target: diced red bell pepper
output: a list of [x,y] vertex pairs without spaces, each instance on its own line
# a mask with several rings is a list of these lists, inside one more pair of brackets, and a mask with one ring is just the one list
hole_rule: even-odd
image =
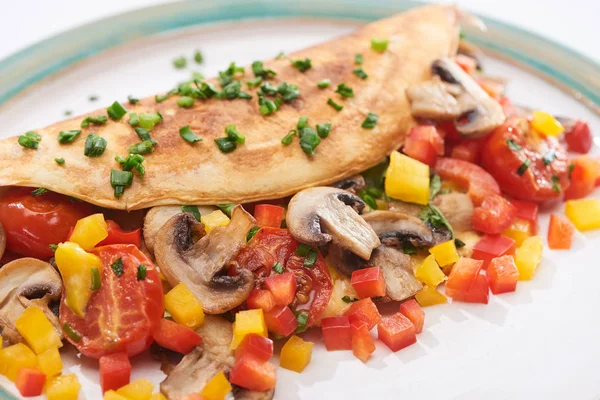
[[439,174],[441,178],[455,182],[463,187],[468,188],[468,194],[476,205],[481,204],[486,197],[496,194],[500,195],[500,187],[492,175],[477,165],[466,161],[449,158],[438,158],[435,167],[436,172]]
[[412,322],[415,328],[416,333],[418,334],[422,332],[424,324],[425,314],[423,310],[419,304],[414,299],[410,299],[400,304],[400,312]]
[[269,290],[254,289],[250,294],[246,301],[249,309],[261,309],[266,312],[271,310],[275,305],[275,300],[272,294]]
[[374,297],[385,296],[386,292],[385,279],[384,281],[383,273],[379,267],[370,267],[353,271],[351,277],[351,283],[360,298]]
[[103,394],[108,390],[116,390],[130,382],[131,366],[129,359],[126,353],[115,353],[110,355],[104,356],[99,359],[99,364],[100,382]]
[[551,215],[548,233],[548,246],[552,249],[570,249],[574,232],[574,226],[569,220],[562,216],[555,214],[551,214]]
[[515,110],[513,105],[509,98],[504,96],[502,96],[498,101],[502,107],[504,112],[504,113],[507,117],[512,116],[515,114]]
[[285,306],[289,305],[294,299],[297,286],[295,277],[292,272],[283,272],[285,273],[272,275],[265,279],[264,283],[267,288],[272,294],[276,304],[278,305]]
[[497,294],[515,291],[519,277],[519,273],[514,260],[514,256],[506,255],[501,257],[495,258],[491,261],[486,274],[490,289],[492,293]]
[[142,234],[142,230],[141,228],[131,231],[125,231],[121,229],[119,225],[115,222],[111,220],[106,220],[107,225],[108,229],[108,236],[96,246],[98,247],[107,245],[118,244],[132,244],[141,249]]
[[346,316],[342,316],[338,317],[329,317],[321,319],[322,333],[325,345],[328,351],[341,350],[351,350],[352,348],[351,332],[349,318]]
[[586,122],[581,120],[576,122],[570,130],[565,133],[565,139],[569,151],[585,154],[589,152],[592,146],[593,142],[592,134],[591,134],[589,126]]
[[596,181],[600,175],[598,164],[595,160],[588,156],[580,156],[571,161],[574,166],[570,175],[571,180],[570,184],[564,193],[564,200],[571,200],[583,198],[592,193],[596,185]]
[[350,322],[357,320],[361,320],[367,323],[368,329],[370,330],[378,324],[381,320],[381,316],[375,304],[371,298],[365,298],[353,303],[352,303],[349,309],[344,314],[349,317]]
[[499,195],[491,195],[484,199],[480,206],[476,207],[473,213],[472,224],[474,229],[478,231],[490,234],[499,234],[508,228],[516,217],[516,208],[506,199]]
[[265,322],[269,331],[273,333],[281,335],[285,337],[291,334],[298,326],[298,322],[294,314],[288,306],[276,306],[271,310],[264,313]]
[[471,57],[467,56],[463,54],[457,54],[455,57],[455,61],[458,66],[470,75],[471,75],[475,72],[477,65],[477,63],[475,59]]
[[272,364],[268,362],[263,362],[251,356],[244,356],[235,360],[234,365],[229,374],[229,379],[231,383],[252,391],[258,391],[260,392],[269,390],[275,387],[276,381],[276,367]]
[[471,289],[466,291],[460,290],[450,289],[446,286],[446,294],[451,297],[453,301],[457,301],[473,303],[480,303],[487,304],[489,299],[489,286],[488,281],[485,275],[479,274],[476,278],[475,282]]
[[492,259],[498,257],[508,254],[514,254],[516,247],[515,240],[502,235],[488,235],[486,234],[477,242],[473,248],[472,254],[472,258],[478,260],[482,260],[483,264],[482,268],[486,269]]
[[410,320],[400,313],[397,313],[388,317],[383,317],[378,326],[378,338],[388,346],[391,350],[395,352],[412,344],[416,343],[416,331],[414,326]]
[[161,346],[167,349],[183,354],[187,354],[202,342],[202,338],[193,330],[188,327],[167,319],[161,319],[156,329],[154,330],[153,335],[154,340]]
[[285,212],[284,208],[279,206],[268,204],[260,204],[255,206],[254,215],[258,226],[267,227],[280,228],[284,217]]
[[473,287],[481,269],[484,261],[463,257],[461,257],[458,262],[454,265],[446,283],[446,291],[451,290],[463,292],[468,292]]
[[37,396],[41,395],[43,391],[46,378],[46,374],[34,368],[20,368],[17,373],[15,384],[20,393],[24,397],[30,397]]
[[244,338],[235,351],[235,358],[237,359],[246,356],[250,356],[260,361],[265,362],[269,361],[273,354],[273,341],[266,337],[261,336],[257,334],[247,334]]
[[516,218],[526,220],[530,222],[532,229],[531,234],[534,235],[537,233],[538,227],[538,213],[539,207],[536,203],[513,199],[509,201],[516,209]]
[[434,167],[437,156],[440,156],[444,154],[444,140],[433,125],[419,125],[412,128],[411,129],[404,143],[403,152],[410,157]]
[[362,361],[366,362],[371,354],[375,351],[375,345],[372,337],[371,337],[367,323],[361,320],[355,320],[351,322],[351,341],[353,354]]
[[452,147],[451,156],[452,158],[466,161],[475,164],[479,164],[482,143],[481,140],[464,140]]

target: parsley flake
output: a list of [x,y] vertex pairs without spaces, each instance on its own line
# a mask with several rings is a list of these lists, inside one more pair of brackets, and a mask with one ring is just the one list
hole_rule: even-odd
[[340,83],[342,84],[339,84],[336,90],[336,93],[338,93],[343,97],[348,98],[350,97],[354,97],[354,93],[352,88],[348,86],[344,83]]
[[301,72],[305,72],[306,71],[312,67],[310,58],[306,58],[303,60],[291,60],[292,65],[296,68]]
[[124,265],[122,259],[123,258],[118,258],[116,261],[111,264],[111,268],[117,277],[120,277],[124,272]]
[[524,174],[531,164],[531,161],[528,159],[526,159],[519,167],[517,170],[517,174],[520,176],[522,176]]
[[369,113],[363,122],[361,126],[362,128],[369,129],[373,129],[376,125],[378,121],[378,117],[377,115],[373,113]]

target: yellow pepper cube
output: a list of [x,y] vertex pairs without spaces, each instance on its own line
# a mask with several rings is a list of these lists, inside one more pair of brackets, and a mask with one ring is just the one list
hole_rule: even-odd
[[437,263],[434,255],[430,255],[415,269],[415,277],[420,281],[425,284],[434,288],[445,280],[446,276],[440,268]]
[[78,220],[68,241],[79,244],[83,249],[87,251],[91,249],[103,240],[108,237],[108,227],[103,214],[99,213]]
[[41,309],[36,306],[29,306],[15,321],[16,328],[26,341],[31,349],[37,354],[41,354],[47,350],[55,347],[58,348],[62,347],[62,342],[60,337],[49,320]]
[[531,222],[521,219],[515,219],[511,225],[501,234],[514,240],[517,247],[520,247],[525,240],[532,235],[531,228]]
[[67,375],[60,375],[55,377],[48,382],[46,386],[46,393],[48,400],[76,400],[78,399],[81,386],[76,375],[74,374]]
[[144,378],[140,378],[118,389],[116,393],[130,400],[149,400],[151,396],[154,389],[154,384]]
[[447,298],[443,294],[439,292],[433,287],[425,286],[422,290],[415,295],[416,300],[420,306],[425,307],[440,304],[447,303]]
[[204,225],[206,232],[209,233],[213,229],[220,226],[225,226],[229,224],[230,220],[221,210],[218,210],[201,217],[201,221]]
[[232,390],[232,387],[228,380],[225,376],[223,372],[219,372],[206,384],[200,394],[204,400],[224,400],[226,395]]
[[530,280],[533,276],[542,259],[543,243],[541,236],[534,236],[527,239],[523,242],[522,246],[517,249],[515,255],[515,263],[519,271],[519,280]]
[[103,400],[131,400],[124,396],[119,394],[113,390],[109,390],[104,393]]
[[0,350],[0,374],[6,376],[10,381],[15,381],[19,368],[34,368],[37,364],[37,358],[33,351],[23,343],[18,343]]
[[429,187],[430,181],[428,165],[413,159],[396,151],[391,154],[390,163],[386,174],[385,187],[385,191],[388,196],[392,198],[408,202],[426,205],[429,201]]
[[62,372],[63,366],[62,362],[58,348],[54,347],[45,351],[37,356],[37,362],[41,372],[45,373],[48,378],[58,375]]
[[1,335],[0,336],[0,351],[3,347],[3,339]]
[[566,215],[579,231],[586,231],[600,228],[600,200],[596,199],[581,199],[579,200],[571,200],[566,202],[565,207],[565,213]]
[[158,392],[151,395],[150,400],[167,400],[165,396],[162,393]]
[[192,329],[196,329],[204,323],[204,312],[201,304],[183,281],[181,282],[165,295],[164,302],[165,308],[172,316],[175,321]]
[[313,342],[307,342],[294,334],[285,344],[281,349],[280,358],[280,366],[283,368],[301,373],[310,362],[312,356]]
[[438,264],[443,267],[453,264],[459,259],[454,240],[450,240],[440,244],[429,249],[429,251],[435,258]]
[[531,122],[531,126],[538,132],[544,135],[549,136],[559,136],[564,130],[563,125],[555,118],[551,114],[541,111],[534,111]]
[[378,199],[377,201],[376,199],[377,209],[380,210],[388,210],[388,202],[384,200]]
[[230,348],[232,349],[236,349],[246,335],[253,333],[266,337],[268,333],[262,309],[254,309],[252,310],[247,310],[238,312],[235,317],[235,321],[233,325],[233,339]]

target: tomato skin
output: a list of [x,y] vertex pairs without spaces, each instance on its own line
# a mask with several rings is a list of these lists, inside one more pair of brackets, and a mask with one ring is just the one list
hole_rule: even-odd
[[131,366],[128,356],[124,353],[115,353],[99,358],[99,366],[100,382],[103,393],[109,390],[116,390],[130,382]]
[[[524,118],[510,118],[506,123],[492,132],[482,148],[482,165],[496,180],[502,190],[517,199],[536,202],[541,202],[559,198],[561,194],[569,185],[567,152],[555,137],[545,137],[529,127],[529,123]],[[544,162],[544,156],[550,154],[555,153],[555,158],[546,166]],[[525,160],[529,160],[530,164],[520,176],[518,172]],[[509,140],[519,148],[515,150],[508,146]],[[556,185],[552,180],[556,179]]]
[[378,338],[388,346],[391,350],[395,352],[415,343],[416,343],[416,331],[414,326],[411,321],[399,312],[389,317],[384,317],[378,326]]
[[451,154],[451,158],[463,160],[474,164],[478,164],[480,159],[481,146],[482,144],[480,140],[464,140],[464,141],[456,145],[452,148]]
[[98,244],[97,247],[115,244],[132,244],[141,249],[142,232],[141,228],[131,231],[125,231],[121,229],[119,225],[115,222],[111,220],[106,220],[108,228],[108,237]]
[[321,319],[322,332],[323,340],[328,351],[343,350],[351,350],[352,348],[351,330],[349,318],[346,316],[342,316],[338,317],[329,317]]
[[468,193],[475,205],[480,205],[487,196],[496,195],[500,195],[500,187],[492,175],[477,165],[466,161],[449,158],[439,158],[436,164],[435,169],[442,179],[446,179],[455,182],[468,189]]
[[550,222],[548,232],[548,247],[552,249],[562,249],[567,250],[571,248],[573,234],[574,232],[574,226],[569,220],[562,216],[557,214],[551,214]]
[[50,192],[35,197],[31,195],[32,188],[12,188],[0,197],[0,221],[3,225],[7,235],[7,250],[26,256],[42,259],[48,259],[54,255],[48,245],[57,244],[66,240],[78,220],[92,213],[93,209],[90,205],[71,201],[68,197]]
[[476,207],[474,211],[472,221],[473,229],[490,234],[498,234],[509,228],[516,216],[517,210],[509,201],[498,195],[493,195],[485,198],[480,206]]
[[[163,288],[158,272],[150,260],[135,245],[111,245],[95,248],[91,251],[103,261],[103,268],[100,289],[93,292],[90,298],[83,318],[76,316],[64,303],[64,292],[60,307],[60,325],[67,323],[75,330],[81,334],[81,340],[76,342],[66,337],[80,352],[89,357],[97,359],[105,355],[124,351],[131,357],[147,350],[153,341],[152,335],[164,313]],[[123,274],[118,277],[110,266],[121,257],[123,264]],[[146,265],[146,279],[137,281],[137,267],[141,264]],[[123,318],[114,318],[115,313]]]
[[161,346],[167,349],[183,354],[187,354],[202,342],[202,338],[194,330],[170,320],[162,318],[153,333],[153,339]]
[[590,131],[589,125],[584,121],[577,121],[573,127],[569,131],[565,133],[565,139],[569,151],[575,152],[583,154],[587,154],[590,150],[593,144],[593,140],[592,135]]
[[596,181],[600,175],[600,168],[595,160],[588,156],[581,156],[574,159],[572,163],[574,166],[571,173],[571,183],[564,193],[564,200],[571,200],[583,198],[590,194],[594,191],[596,185]]

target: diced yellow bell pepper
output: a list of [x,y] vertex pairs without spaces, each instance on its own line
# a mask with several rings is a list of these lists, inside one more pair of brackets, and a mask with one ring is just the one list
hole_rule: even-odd
[[158,392],[151,395],[150,400],[167,400],[165,396],[162,393]]
[[54,347],[58,348],[62,347],[61,337],[56,331],[51,323],[42,310],[36,306],[30,306],[15,320],[15,326],[17,330],[26,341],[29,346],[36,354],[40,354]]
[[52,376],[58,375],[62,372],[63,366],[62,362],[58,348],[54,347],[45,351],[37,356],[37,363],[41,371],[46,374],[47,378],[54,377]]
[[565,213],[566,215],[579,231],[586,231],[600,228],[600,199],[581,199],[579,200],[570,200],[565,203]]
[[124,397],[129,400],[149,400],[151,396],[154,389],[154,384],[144,378],[140,378],[118,389],[116,393]]
[[50,380],[46,385],[46,393],[48,400],[76,400],[78,399],[81,386],[76,375],[74,374],[69,374],[67,375],[59,375]]
[[313,343],[305,341],[296,335],[290,336],[290,338],[281,349],[280,358],[280,366],[283,368],[294,371],[299,373],[303,371],[308,364],[310,363],[312,355]]
[[447,298],[443,294],[439,292],[433,287],[425,286],[422,290],[415,295],[416,300],[420,306],[425,307],[440,304],[447,303]]
[[531,224],[529,221],[521,219],[515,219],[509,227],[501,234],[514,240],[516,247],[520,247],[527,238],[531,236]]
[[232,390],[232,387],[228,380],[225,376],[223,372],[219,372],[205,385],[200,394],[204,400],[224,400],[226,395]]
[[33,351],[23,343],[18,343],[0,350],[0,374],[6,376],[10,381],[15,381],[19,368],[34,368],[37,364],[37,359]]
[[113,390],[109,390],[104,393],[103,400],[131,400],[124,396],[119,394]]
[[204,225],[206,232],[209,233],[213,229],[220,226],[225,226],[229,224],[230,220],[220,209],[210,213],[204,216],[201,216],[201,221]]
[[103,214],[100,213],[94,214],[78,220],[68,241],[79,244],[84,250],[88,251],[108,237],[108,227]]
[[253,333],[266,337],[268,333],[262,309],[254,309],[252,310],[247,310],[238,312],[235,317],[235,321],[233,325],[233,336],[230,348],[232,349],[236,349],[246,335]]
[[164,300],[165,309],[169,312],[175,321],[192,329],[195,329],[201,326],[204,322],[205,317],[201,303],[197,299],[184,282],[181,282],[165,295]]
[[425,284],[434,288],[445,280],[446,276],[440,268],[437,263],[434,255],[430,255],[415,269],[415,277],[420,281]]
[[386,174],[385,187],[385,191],[388,196],[392,198],[408,202],[426,205],[429,201],[429,187],[430,181],[428,165],[395,151],[390,155],[390,164]]
[[534,236],[525,240],[521,246],[516,250],[515,257],[515,263],[519,271],[519,280],[530,280],[533,276],[542,259],[543,243],[541,236]]
[[443,267],[453,264],[459,259],[454,240],[450,240],[440,244],[429,249],[429,251],[435,258],[438,264]]
[[559,136],[564,130],[563,125],[555,118],[550,114],[546,112],[540,111],[534,111],[531,122],[531,126],[538,132],[544,135],[549,136]]
[[380,210],[388,210],[388,205],[387,201],[379,199],[377,201],[376,199],[377,209]]
[[3,349],[3,339],[1,335],[0,336],[0,350]]
[[66,296],[66,305],[78,316],[83,317],[88,302],[91,295],[92,268],[97,268],[101,277],[103,265],[101,260],[93,254],[88,253],[76,243],[70,242],[66,242],[58,245],[55,254],[55,260],[62,277],[65,286]]

